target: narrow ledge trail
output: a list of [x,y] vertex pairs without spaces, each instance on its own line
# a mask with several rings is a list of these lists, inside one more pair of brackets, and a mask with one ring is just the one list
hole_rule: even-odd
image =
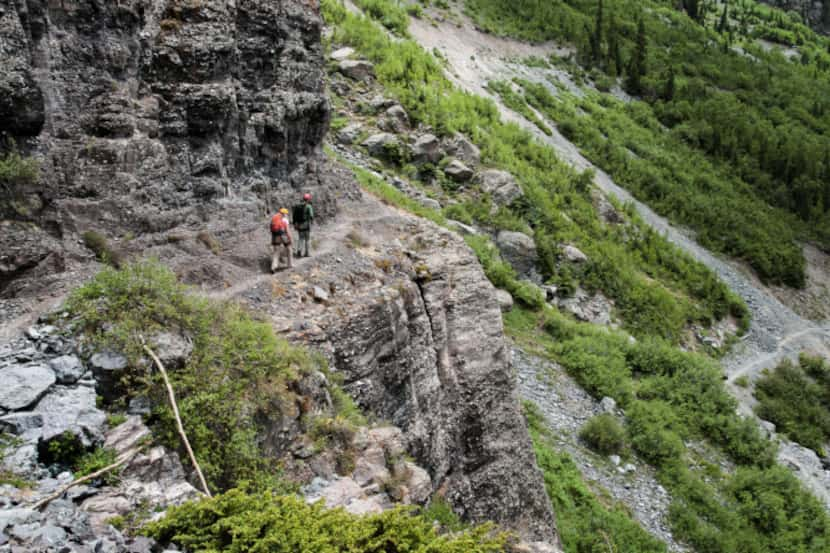
[[[722,361],[729,389],[739,402],[739,411],[746,416],[754,416],[753,408],[755,401],[750,391],[734,384],[742,376],[754,381],[764,368],[773,368],[780,360],[797,358],[799,351],[808,350],[830,354],[830,323],[819,324],[801,317],[766,290],[757,284],[739,268],[696,243],[688,233],[674,226],[613,181],[611,177],[586,158],[577,147],[560,133],[555,123],[537,113],[553,132],[548,137],[534,124],[504,105],[501,99],[489,92],[485,85],[492,80],[510,80],[517,77],[544,84],[554,96],[558,90],[549,82],[549,77],[557,78],[570,89],[574,86],[562,70],[530,67],[511,61],[530,56],[546,57],[553,53],[563,53],[568,51],[552,43],[534,45],[511,39],[489,35],[477,30],[467,16],[460,16],[461,24],[445,21],[434,23],[425,19],[411,18],[409,29],[414,39],[426,50],[440,52],[447,61],[447,77],[463,90],[492,99],[496,104],[504,120],[514,122],[530,132],[541,142],[554,148],[558,156],[578,170],[592,169],[595,173],[594,183],[605,194],[623,203],[631,203],[646,224],[710,269],[747,303],[752,316],[751,328],[747,334]],[[819,458],[811,451],[778,436],[781,446],[777,460],[790,469],[830,509],[830,471],[825,470]]]

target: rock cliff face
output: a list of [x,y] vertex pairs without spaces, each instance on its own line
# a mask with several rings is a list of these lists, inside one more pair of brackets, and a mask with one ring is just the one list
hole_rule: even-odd
[[182,225],[199,225],[219,211],[221,202],[245,202],[247,212],[263,215],[265,205],[287,202],[301,189],[317,192],[318,211],[324,216],[334,208],[327,191],[319,188],[317,158],[329,119],[320,44],[321,19],[310,3],[300,0],[3,0],[0,5],[0,142],[3,150],[15,149],[40,161],[40,179],[33,185],[3,192],[0,205],[3,230],[0,242],[0,294],[20,292],[24,278],[56,273],[89,252],[78,245],[77,236],[90,229],[109,237],[158,232]]

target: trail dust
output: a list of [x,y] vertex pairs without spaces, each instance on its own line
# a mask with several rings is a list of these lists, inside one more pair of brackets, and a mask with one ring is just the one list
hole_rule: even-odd
[[[542,118],[553,132],[548,137],[531,122],[508,108],[485,87],[490,80],[509,80],[518,77],[545,85],[551,94],[558,95],[558,90],[550,81],[557,80],[573,91],[574,85],[567,74],[558,69],[531,67],[519,63],[521,57],[532,55],[546,58],[553,54],[567,54],[568,50],[553,44],[532,45],[514,40],[492,36],[477,30],[468,17],[457,15],[460,22],[430,21],[425,18],[410,20],[410,30],[415,40],[427,50],[439,52],[447,61],[447,77],[462,89],[493,99],[505,120],[514,122],[530,132],[541,142],[553,147],[559,156],[578,170],[592,169],[595,174],[595,184],[604,194],[633,205],[640,217],[655,230],[717,274],[734,292],[742,297],[751,311],[752,319],[750,331],[723,361],[728,387],[740,403],[739,411],[748,416],[753,416],[754,399],[751,392],[734,385],[735,379],[746,376],[750,381],[756,380],[764,368],[772,368],[783,359],[797,357],[799,351],[807,350],[826,355],[830,352],[830,325],[813,322],[801,316],[778,298],[788,298],[787,293],[775,293],[750,276],[737,264],[714,254],[696,243],[689,232],[675,227],[614,182],[609,175],[594,165],[580,152],[578,147],[562,135],[553,121]],[[779,461],[791,468],[804,484],[830,508],[830,471],[825,471],[816,454],[777,435],[781,445]],[[819,278],[829,274],[825,271],[813,276]]]

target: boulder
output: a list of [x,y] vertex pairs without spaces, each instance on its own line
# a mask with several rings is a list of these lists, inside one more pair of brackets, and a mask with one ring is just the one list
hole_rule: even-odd
[[445,174],[454,181],[460,183],[467,182],[473,177],[474,173],[469,167],[459,160],[455,159],[448,164],[444,169]]
[[502,255],[514,268],[518,274],[522,275],[534,272],[538,258],[536,246],[534,240],[524,233],[511,231],[501,231],[497,236],[496,243]]
[[105,351],[93,354],[89,363],[96,380],[98,389],[101,396],[108,402],[115,400],[120,396],[120,383],[122,372],[128,367],[128,361],[126,357],[116,352]]
[[48,367],[38,364],[31,365],[15,365],[0,370],[0,408],[11,411],[27,408],[38,401],[56,381],[55,373]]
[[150,342],[152,345],[154,352],[167,369],[175,369],[184,367],[193,350],[193,343],[189,338],[177,333],[164,332],[158,334],[151,338]]
[[523,195],[522,191],[515,179],[509,172],[493,169],[481,172],[478,176],[478,181],[481,191],[487,194],[490,194],[494,202],[499,205],[508,205]]
[[444,156],[439,139],[435,136],[431,134],[426,134],[417,138],[415,142],[412,146],[412,160],[417,165],[422,165],[428,163],[437,164]]
[[385,113],[390,125],[390,127],[394,132],[401,133],[405,132],[409,127],[410,122],[407,113],[403,107],[397,104],[388,108]]
[[325,304],[329,302],[330,298],[330,294],[322,288],[318,286],[314,286],[312,289],[312,297],[316,302]]
[[363,60],[354,60],[346,59],[339,62],[338,69],[343,75],[354,80],[361,81],[366,81],[370,79],[374,76],[374,65],[370,62]]
[[355,52],[354,48],[348,47],[344,47],[339,49],[338,49],[331,53],[331,59],[338,61],[342,61],[347,59],[352,56]]
[[42,516],[40,512],[27,508],[13,508],[0,510],[0,531],[4,531],[6,528],[17,525],[38,522],[41,520]]
[[43,397],[34,410],[43,417],[43,423],[40,439],[41,446],[67,432],[76,436],[84,447],[90,447],[103,441],[106,424],[106,414],[96,407],[96,394],[93,389],[81,386],[75,387],[56,386],[50,393]]
[[406,486],[408,489],[410,503],[423,504],[429,499],[432,493],[432,481],[427,471],[414,463],[407,461],[405,463],[405,471],[407,475]]
[[49,366],[55,373],[58,383],[63,384],[73,384],[79,380],[86,370],[81,361],[76,355],[63,355],[49,361]]
[[500,289],[496,291],[496,299],[502,312],[506,312],[510,311],[513,307],[514,301],[511,294],[504,290]]
[[42,415],[38,413],[26,412],[15,412],[0,417],[0,431],[4,431],[16,435],[22,435],[27,432],[41,428],[44,423]]
[[354,143],[359,137],[362,129],[362,125],[358,123],[352,123],[338,131],[336,135],[337,140],[342,144],[349,145]]
[[455,133],[452,137],[444,141],[444,148],[449,156],[451,155],[469,165],[479,165],[481,158],[481,150],[461,133]]
[[612,414],[616,414],[617,408],[617,404],[615,400],[610,397],[606,396],[601,399],[600,404],[600,410],[604,413]]
[[442,208],[441,204],[436,200],[431,198],[425,197],[419,197],[417,201],[424,207],[435,210],[441,210]]
[[394,148],[399,147],[400,144],[397,137],[393,134],[389,133],[378,133],[367,138],[362,144],[362,146],[366,147],[371,156],[383,159],[388,159]]
[[588,261],[588,257],[582,251],[575,247],[571,245],[564,245],[562,248],[562,254],[565,260],[572,263],[583,263]]

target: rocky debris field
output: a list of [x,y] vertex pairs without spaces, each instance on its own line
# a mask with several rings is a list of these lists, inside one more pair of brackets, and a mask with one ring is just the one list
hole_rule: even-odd
[[612,398],[604,398],[600,401],[595,400],[558,365],[514,347],[511,356],[512,364],[518,380],[518,392],[521,397],[534,403],[545,416],[558,447],[572,458],[587,482],[597,490],[607,491],[614,500],[622,503],[646,530],[667,544],[670,551],[681,552],[689,550],[674,539],[667,519],[671,498],[668,492],[657,480],[652,468],[636,459],[624,460],[615,455],[606,458],[591,451],[579,438],[579,431],[591,417],[604,413],[609,413],[618,417],[623,416]]
[[[115,553],[141,553],[160,550],[151,540],[141,537],[127,537],[116,525],[132,516],[156,517],[168,506],[198,497],[198,492],[189,483],[177,455],[160,446],[147,445],[151,433],[138,415],[143,410],[138,403],[121,424],[111,428],[106,413],[96,406],[97,393],[110,384],[102,377],[108,372],[127,365],[122,356],[107,352],[82,352],[75,340],[50,324],[29,327],[24,337],[0,346],[0,430],[14,438],[3,444],[0,475],[5,483],[0,486],[0,553],[44,552]],[[70,488],[41,510],[33,508],[38,502],[60,491],[78,478],[68,466],[53,458],[69,446],[89,451],[99,447],[111,450],[115,459],[127,459],[114,481],[101,477]]]

